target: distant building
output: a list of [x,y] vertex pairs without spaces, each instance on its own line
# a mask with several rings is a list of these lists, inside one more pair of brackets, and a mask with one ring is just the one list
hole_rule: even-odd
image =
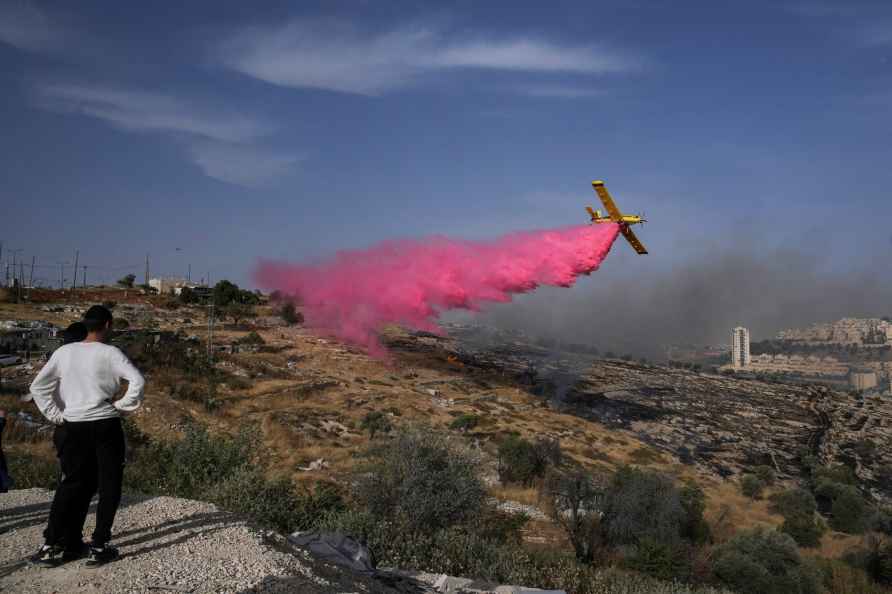
[[183,289],[188,287],[194,291],[205,290],[209,289],[200,284],[190,282],[183,278],[170,278],[154,278],[149,280],[149,286],[155,289],[159,295],[172,295],[179,296]]
[[857,345],[871,347],[883,346],[892,343],[892,323],[880,318],[844,318],[834,322],[813,324],[807,328],[795,328],[782,331],[776,336],[780,340],[819,344]]
[[750,346],[750,337],[748,329],[741,327],[732,328],[731,335],[731,351],[732,367],[735,369],[740,369],[748,367],[751,363]]
[[813,355],[759,354],[752,357],[748,369],[754,372],[775,373],[799,376],[820,376],[841,378],[847,376],[850,370],[848,365],[831,356],[821,357]]
[[859,391],[865,391],[877,387],[878,383],[876,372],[864,370],[860,370],[858,371],[853,371],[850,375],[850,383],[852,387]]

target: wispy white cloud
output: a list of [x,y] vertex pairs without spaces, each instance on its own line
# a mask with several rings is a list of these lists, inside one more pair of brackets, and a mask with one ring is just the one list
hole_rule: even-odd
[[4,43],[26,51],[45,51],[59,48],[68,33],[59,23],[55,22],[30,2],[19,1],[0,3],[0,43]]
[[535,73],[600,74],[630,70],[636,67],[636,60],[618,53],[591,46],[568,46],[538,39],[524,38],[485,40],[478,38],[453,38],[436,29],[421,27],[405,27],[377,34],[364,33],[351,24],[326,21],[300,21],[281,25],[248,28],[226,39],[216,50],[217,57],[226,66],[244,74],[279,86],[316,88],[367,95],[376,95],[415,84],[432,73],[462,69],[483,69]]
[[560,84],[531,84],[514,87],[515,92],[532,97],[552,98],[577,99],[600,97],[607,95],[606,90],[583,86]]
[[137,90],[81,84],[40,84],[35,87],[39,106],[50,110],[79,113],[103,120],[119,128],[132,131],[157,131],[189,134],[222,141],[243,141],[259,137],[271,131],[271,127],[257,118],[236,113],[228,113],[197,106],[166,94]]
[[185,147],[185,156],[209,177],[240,186],[254,187],[283,174],[300,160],[301,156],[256,146],[253,142],[273,131],[272,126],[259,118],[225,111],[163,93],[86,84],[57,84],[39,84],[34,88],[39,106],[54,111],[83,114],[103,121],[117,128],[132,132],[154,132],[169,136]]
[[190,148],[191,159],[207,176],[228,183],[249,187],[258,187],[289,172],[303,158],[299,155],[250,146],[213,142],[194,143]]

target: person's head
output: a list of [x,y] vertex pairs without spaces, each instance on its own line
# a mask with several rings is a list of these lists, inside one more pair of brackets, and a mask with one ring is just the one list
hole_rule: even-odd
[[83,323],[88,332],[88,337],[94,340],[104,340],[110,335],[112,327],[113,317],[111,311],[104,306],[96,305],[89,308],[85,314],[83,319]]
[[62,343],[66,344],[83,341],[87,336],[88,332],[87,327],[83,322],[76,322],[69,325],[63,332],[62,339]]

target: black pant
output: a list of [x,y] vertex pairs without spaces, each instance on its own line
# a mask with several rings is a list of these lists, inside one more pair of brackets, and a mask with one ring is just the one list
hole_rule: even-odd
[[98,489],[99,499],[96,516],[96,526],[92,538],[94,546],[102,546],[111,539],[111,530],[120,501],[125,455],[124,435],[119,417],[94,421],[78,422],[65,422],[64,430],[57,444],[62,472],[62,479],[55,494],[45,535],[47,544],[60,545],[69,550],[78,550],[82,545],[82,531],[91,499]]

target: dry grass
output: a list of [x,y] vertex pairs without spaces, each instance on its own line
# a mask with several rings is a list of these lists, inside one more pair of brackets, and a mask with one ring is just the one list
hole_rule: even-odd
[[727,481],[720,484],[704,487],[707,497],[705,516],[713,531],[714,538],[719,542],[723,542],[729,539],[739,530],[762,526],[773,528],[778,526],[784,521],[781,516],[771,513],[769,509],[769,503],[766,499],[760,500],[751,500],[740,493],[738,483]]
[[838,559],[842,557],[853,550],[862,546],[864,541],[864,537],[860,535],[851,535],[833,531],[829,531],[823,535],[819,547],[812,549],[805,549],[806,554],[813,556]]
[[529,505],[539,505],[540,501],[540,495],[538,489],[531,487],[525,487],[518,485],[499,485],[490,489],[490,493],[495,497],[503,501],[513,501]]

